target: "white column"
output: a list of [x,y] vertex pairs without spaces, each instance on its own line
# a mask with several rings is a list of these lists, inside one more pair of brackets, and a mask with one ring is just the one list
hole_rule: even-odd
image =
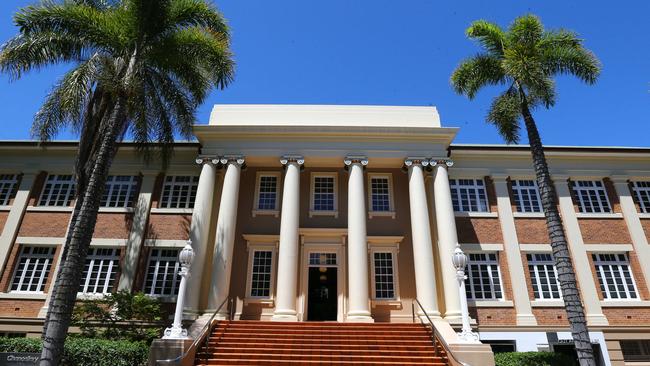
[[18,188],[8,215],[0,236],[0,268],[4,271],[8,269],[5,267],[12,245],[17,235],[23,215],[28,204],[30,192],[38,173],[34,172],[24,173],[20,180],[20,184]]
[[505,253],[507,259],[513,293],[513,299],[516,312],[516,319],[517,325],[524,326],[528,326],[537,325],[536,319],[532,312],[532,308],[526,282],[524,281],[525,275],[515,224],[510,197],[508,188],[507,175],[499,175],[493,174],[492,177],[495,184],[498,214],[503,234]]
[[368,251],[366,226],[367,214],[365,205],[364,180],[363,167],[369,163],[365,157],[346,157],[344,163],[349,169],[348,192],[348,308],[346,321],[357,322],[373,322],[369,308],[369,298]]
[[195,202],[192,213],[189,235],[196,258],[192,270],[193,275],[188,278],[184,304],[185,312],[195,315],[200,314],[199,304],[203,269],[205,265],[205,260],[207,253],[209,232],[217,171],[218,158],[198,157],[196,160],[197,164],[202,164],[201,172],[199,178]]
[[592,273],[593,269],[588,258],[572,199],[570,193],[568,181],[568,176],[553,175],[552,178],[554,182],[559,201],[560,210],[566,233],[566,237],[571,253],[573,266],[580,289],[587,321],[589,326],[600,325],[608,325],[608,321],[603,313]]
[[119,279],[118,290],[131,291],[136,274],[142,246],[145,239],[145,233],[151,208],[152,194],[154,188],[157,172],[155,172],[147,172],[142,175],[142,180],[140,186],[140,191],[135,205],[130,233],[125,249],[126,251],[123,262],[122,271]]
[[423,169],[429,164],[428,160],[420,158],[407,158],[404,164],[408,167],[409,181],[409,192],[410,214],[412,233],[412,240],[416,288],[416,296],[428,315],[434,317],[440,317],[440,313],[438,307],[431,234],[429,217],[424,179],[424,173]]
[[620,201],[620,204],[624,218],[627,224],[630,235],[638,260],[646,281],[650,281],[650,247],[639,217],[636,206],[634,202],[627,178],[622,176],[612,176],[611,179],[613,182]]
[[299,205],[300,189],[300,170],[305,160],[301,157],[288,157],[282,157],[280,161],[286,168],[283,184],[278,262],[277,283],[275,310],[272,320],[277,321],[297,321],[296,301],[297,297],[299,254],[299,225],[300,209]]
[[[230,283],[235,236],[241,168],[244,163],[244,158],[240,156],[223,157],[220,162],[224,164],[226,171],[225,173],[217,223],[214,252],[212,262],[212,267],[211,284],[208,296],[208,309],[214,311],[222,302],[228,298],[229,294]],[[227,315],[228,310],[225,305],[220,312]]]
[[461,308],[457,282],[456,270],[453,265],[451,258],[458,243],[457,231],[447,168],[453,165],[452,161],[448,159],[433,159],[430,164],[433,165],[434,192],[434,201],[436,217],[436,224],[438,240],[438,247],[440,259],[444,295],[445,301],[445,319],[453,323],[459,323],[461,320]]

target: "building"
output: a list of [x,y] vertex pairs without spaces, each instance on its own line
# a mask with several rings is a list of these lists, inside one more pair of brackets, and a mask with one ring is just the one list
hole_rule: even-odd
[[[210,315],[226,298],[236,298],[236,319],[305,321],[412,322],[412,302],[416,296],[429,316],[450,329],[460,324],[460,296],[451,254],[458,243],[469,256],[466,285],[469,310],[483,343],[491,344],[494,350],[563,350],[571,344],[528,148],[524,146],[452,144],[458,128],[442,127],[435,107],[240,105],[216,105],[207,124],[194,127],[198,143],[177,143],[173,160],[165,172],[157,163],[145,164],[130,143],[123,144],[111,170],[78,298],[83,299],[119,289],[142,291],[173,303],[177,292],[177,253],[190,238],[197,253],[187,291],[186,316]],[[650,361],[650,245],[650,148],[547,147],[547,153],[590,330],[604,365],[626,365],[635,360]],[[39,334],[73,204],[74,184],[70,173],[77,147],[74,142],[52,142],[42,149],[33,142],[0,142],[0,265],[0,332]]]

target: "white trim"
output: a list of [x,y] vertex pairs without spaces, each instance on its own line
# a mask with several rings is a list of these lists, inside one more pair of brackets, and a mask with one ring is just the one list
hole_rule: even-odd
[[[371,279],[371,299],[373,305],[394,303],[399,302],[401,303],[399,284],[398,254],[399,250],[399,243],[394,243],[396,244],[388,245],[384,244],[378,245],[369,244],[369,251],[371,266],[371,271],[370,275]],[[393,292],[394,296],[390,298],[377,298],[376,293],[376,270],[375,253],[391,253],[391,259]]]
[[545,218],[545,216],[543,212],[513,212],[513,217],[516,218]]
[[14,205],[0,205],[0,211],[10,211],[13,206]]
[[[309,217],[318,216],[333,216],[337,219],[339,214],[338,210],[339,204],[338,173],[336,172],[312,172],[310,179],[310,204]],[[333,210],[323,211],[319,210],[315,210],[314,202],[315,198],[315,181],[317,177],[328,177],[333,178]]]
[[144,241],[144,245],[148,247],[160,247],[162,248],[167,247],[182,248],[187,244],[187,240],[174,240],[152,239],[147,239]]
[[[279,217],[281,196],[282,175],[280,171],[257,171],[256,174],[255,183],[254,204],[252,212],[252,217],[256,217],[258,215],[271,215],[275,217]],[[275,197],[274,208],[272,209],[259,209],[260,188],[261,182],[262,177],[276,177]]]
[[580,219],[588,219],[592,218],[603,219],[614,219],[623,218],[623,215],[620,213],[588,213],[576,212],[576,217]]
[[475,243],[459,243],[462,249],[467,252],[474,252],[478,253],[483,252],[487,252],[504,251],[504,244]]
[[[260,303],[273,304],[275,297],[275,293],[276,291],[275,286],[277,274],[277,270],[278,250],[277,243],[271,244],[251,243],[250,240],[247,244],[248,257],[247,262],[247,267],[246,290],[244,298],[246,303]],[[271,252],[271,264],[269,290],[269,296],[251,296],[252,287],[253,261],[255,252]]]
[[[15,243],[19,244],[44,246],[61,245],[65,244],[66,238],[62,237],[28,237],[20,236],[16,238]],[[91,239],[91,246],[93,247],[97,246],[108,247],[122,247],[127,245],[127,239],[116,239],[96,238]]]
[[472,300],[468,299],[468,306],[471,307],[514,307],[514,302],[510,300]]
[[485,218],[497,218],[499,213],[495,212],[456,212],[453,214],[457,217],[466,217]]
[[45,300],[49,294],[42,292],[25,292],[13,291],[4,293],[0,292],[0,299],[33,300]]
[[521,244],[520,243],[519,248],[521,252],[552,252],[552,248],[550,244]]
[[585,244],[584,247],[587,252],[601,253],[624,252],[629,252],[634,251],[633,244]]
[[135,208],[133,207],[100,207],[98,212],[101,213],[133,213],[135,212]]
[[601,300],[601,306],[604,307],[650,307],[650,301],[648,300],[631,299],[627,300],[621,299],[608,299],[604,300]]
[[531,300],[531,306],[534,307],[564,307],[565,305],[564,300],[560,299],[534,299],[536,300]]
[[36,212],[72,212],[74,208],[75,207],[69,206],[28,206],[25,211]]
[[[367,182],[368,190],[367,188],[368,210],[368,215],[369,219],[376,217],[390,217],[394,220],[395,216],[394,193],[392,173],[380,173],[368,173]],[[373,194],[372,179],[374,178],[380,179],[382,178],[387,179],[388,183],[388,206],[389,206],[387,211],[377,211],[373,210]]]
[[153,207],[155,208],[151,208],[150,213],[153,214],[190,214],[194,213],[192,208],[159,208]]

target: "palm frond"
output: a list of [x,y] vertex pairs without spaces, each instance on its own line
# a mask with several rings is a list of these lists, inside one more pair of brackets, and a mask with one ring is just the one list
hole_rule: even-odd
[[537,16],[530,14],[529,14],[516,18],[510,26],[508,32],[508,39],[511,44],[518,44],[525,45],[529,48],[533,48],[538,43],[542,37],[544,32],[543,24]]
[[501,63],[500,59],[492,55],[486,54],[479,54],[471,58],[464,60],[454,71],[451,77],[451,83],[454,89],[457,93],[466,95],[469,99],[473,99],[478,91],[483,87],[489,85],[497,85],[507,83],[507,78]]
[[504,32],[497,24],[483,20],[477,20],[479,21],[474,21],[466,31],[467,36],[472,39],[476,39],[488,53],[495,55],[502,55],[505,47],[506,38]]
[[229,28],[224,18],[215,7],[210,4],[200,0],[175,0],[170,5],[168,20],[168,27],[174,29],[189,27],[200,27],[208,29],[212,32],[224,35],[229,38]]
[[515,88],[511,87],[506,92],[495,98],[488,112],[486,120],[497,128],[498,133],[502,136],[507,143],[518,143],[520,138],[520,134],[521,100],[519,95]]
[[573,75],[588,84],[594,84],[600,74],[601,68],[600,62],[592,52],[579,45],[561,45],[549,46],[542,49],[541,54],[541,61],[546,74],[549,75],[560,74]]

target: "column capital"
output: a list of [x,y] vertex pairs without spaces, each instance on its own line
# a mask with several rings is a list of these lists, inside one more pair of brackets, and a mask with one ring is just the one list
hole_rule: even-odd
[[304,163],[304,157],[299,155],[285,155],[280,158],[280,163],[283,165],[287,165],[290,163],[295,163],[301,167]]
[[231,164],[237,165],[237,166],[241,167],[245,162],[245,157],[242,155],[226,155],[221,157],[220,156],[219,162],[224,165]]
[[454,164],[453,160],[450,158],[432,158],[429,162],[430,165],[436,167],[434,166],[440,165],[444,166],[448,168],[452,167]]
[[416,165],[420,165],[424,167],[428,166],[430,163],[430,159],[423,157],[407,157],[404,162],[404,166],[410,167]]
[[344,163],[347,167],[353,164],[360,164],[365,167],[368,163],[368,161],[367,157],[363,156],[346,156],[344,159]]
[[196,159],[195,160],[196,164],[200,165],[207,164],[219,165],[219,157],[215,155],[198,155]]

